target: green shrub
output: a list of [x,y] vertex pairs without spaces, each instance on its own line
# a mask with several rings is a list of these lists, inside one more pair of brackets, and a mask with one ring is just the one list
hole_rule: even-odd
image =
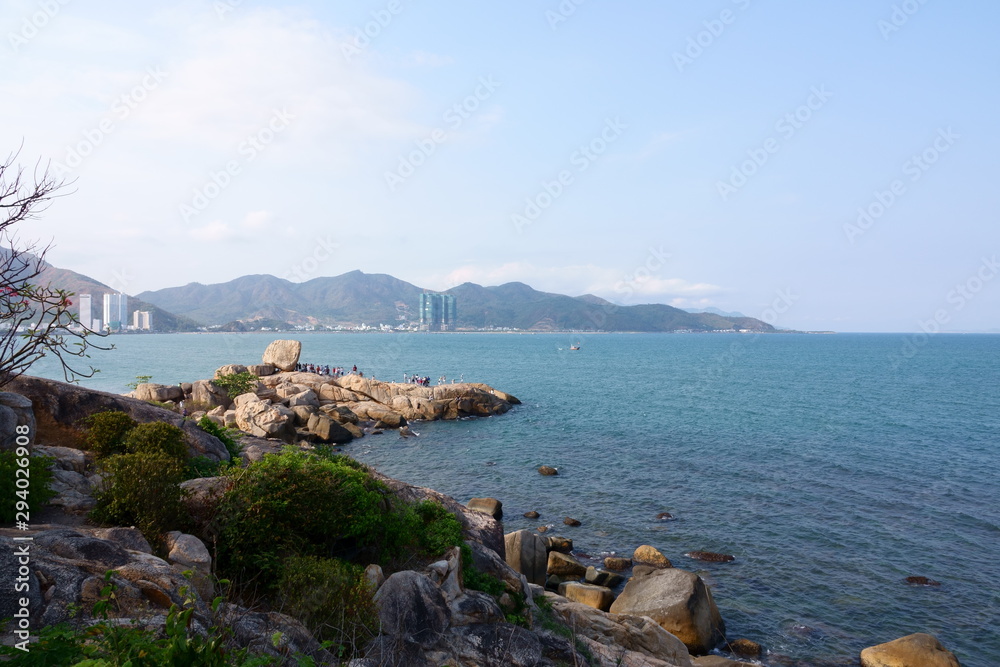
[[451,548],[463,544],[462,527],[456,517],[439,503],[427,500],[421,502],[414,506],[413,510],[421,523],[417,533],[421,552],[430,557],[436,557],[441,555]]
[[159,451],[146,451],[108,457],[102,461],[99,468],[103,478],[101,486],[95,493],[96,505],[89,516],[97,522],[115,525],[136,526],[152,544],[160,544],[162,533],[172,530],[183,530],[188,525],[188,514],[182,502],[182,492],[178,484],[185,479],[185,466],[178,459]]
[[287,448],[282,454],[269,456],[232,475],[233,485],[222,498],[219,508],[218,564],[220,571],[240,585],[255,580],[261,591],[272,591],[279,578],[284,559],[291,555],[350,556],[365,552],[376,559],[399,551],[400,513],[395,512],[387,488],[368,474],[340,461],[331,461]]
[[475,567],[471,548],[464,542],[460,547],[463,572],[463,580],[467,589],[482,591],[494,597],[498,598],[506,592],[506,587],[504,583],[491,574],[480,571]]
[[240,373],[223,375],[219,378],[211,380],[212,384],[225,390],[230,398],[233,399],[240,395],[254,391],[257,385],[258,377],[253,373],[248,371]]
[[341,659],[348,660],[378,634],[378,610],[373,600],[373,590],[363,575],[363,568],[335,559],[308,557],[290,557],[285,561],[282,576],[278,587],[279,596],[285,605],[283,611],[301,621],[322,641],[332,643],[330,650]]
[[84,419],[83,423],[86,427],[85,441],[89,450],[94,452],[100,458],[125,453],[125,446],[124,442],[127,435],[138,424],[127,413],[120,411],[105,411],[92,414]]
[[125,437],[124,441],[125,451],[131,454],[160,452],[180,461],[185,461],[188,457],[188,451],[183,430],[176,426],[163,422],[150,422],[137,425]]
[[239,430],[227,428],[220,426],[205,415],[196,423],[200,428],[206,432],[218,438],[225,446],[232,460],[234,460],[238,458],[242,450],[242,446],[239,439],[241,433]]
[[218,476],[221,468],[223,464],[207,457],[199,456],[187,460],[185,468],[185,479],[192,479]]
[[[9,525],[15,522],[18,513],[27,513],[29,516],[42,508],[56,493],[49,488],[54,475],[50,468],[55,461],[52,457],[30,456],[18,456],[19,453],[27,454],[26,448],[18,448],[26,451],[0,451],[0,524]],[[26,488],[18,488],[17,479],[26,479]],[[28,477],[18,476],[17,469],[25,469]]]

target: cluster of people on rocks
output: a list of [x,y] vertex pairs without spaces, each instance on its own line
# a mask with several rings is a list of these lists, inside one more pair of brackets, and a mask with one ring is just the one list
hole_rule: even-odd
[[403,377],[404,383],[416,384],[416,385],[425,387],[430,386],[431,381],[430,377],[413,375],[411,376],[405,373],[404,372]]
[[[312,373],[333,377],[341,377],[346,374],[345,368],[341,367],[332,366],[328,364],[324,365],[308,363],[296,363],[296,371]],[[351,372],[358,373],[356,364]]]

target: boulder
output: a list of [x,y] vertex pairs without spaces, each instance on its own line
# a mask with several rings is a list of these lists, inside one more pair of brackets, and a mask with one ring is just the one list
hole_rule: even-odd
[[139,383],[133,393],[133,396],[137,399],[147,401],[153,401],[162,402],[183,400],[185,394],[179,385],[167,385],[152,383]]
[[532,519],[536,519],[540,517],[540,514],[536,511],[531,511],[525,512],[523,516],[526,518]]
[[729,652],[740,657],[755,658],[759,658],[763,652],[762,646],[758,643],[748,639],[742,638],[731,640],[727,640],[724,648]]
[[426,575],[412,571],[400,571],[388,577],[379,589],[374,598],[378,606],[382,633],[425,648],[433,646],[448,627],[450,620],[450,610],[440,590]]
[[288,397],[288,407],[293,408],[297,406],[319,408],[319,400],[315,392],[310,389],[305,390]]
[[470,664],[479,667],[533,667],[542,664],[542,647],[538,637],[533,633],[514,624],[504,623],[476,624],[455,629],[449,638],[449,648],[461,662],[457,664]]
[[547,573],[562,576],[577,576],[582,577],[586,575],[587,568],[570,555],[555,551],[549,553],[547,561]]
[[275,340],[268,345],[262,357],[263,364],[270,364],[283,371],[294,371],[298,362],[301,351],[301,342],[292,340]]
[[502,502],[494,498],[473,498],[465,505],[471,510],[479,511],[488,514],[498,521],[502,519],[503,514],[502,507]]
[[684,642],[690,652],[698,655],[707,653],[724,639],[725,626],[708,588],[700,577],[694,573],[674,568],[666,568],[629,581],[610,609],[613,613],[649,616],[666,630]]
[[82,420],[95,412],[114,410],[124,411],[139,423],[163,421],[183,429],[190,456],[204,456],[216,461],[229,461],[229,454],[222,442],[179,414],[133,398],[84,388],[62,382],[21,375],[6,386],[31,400],[37,421],[36,436],[39,440],[50,444],[86,450]]
[[568,554],[572,552],[573,548],[573,541],[572,539],[559,536],[549,536],[545,538],[546,548],[549,551],[556,551]]
[[561,582],[558,588],[559,595],[563,596],[571,601],[580,603],[607,612],[615,598],[612,591],[609,587],[578,582]]
[[701,551],[692,551],[685,553],[685,556],[697,560],[708,562],[732,562],[735,560],[735,556],[713,552]]
[[224,376],[244,373],[248,371],[247,366],[240,364],[229,364],[219,367],[215,372],[213,378],[218,379]]
[[607,587],[613,589],[623,583],[625,579],[622,575],[598,569],[590,565],[587,569],[584,579],[587,583]]
[[632,562],[630,558],[610,557],[606,557],[603,562],[606,569],[617,572],[625,571],[632,566]]
[[258,364],[256,365],[250,365],[246,367],[246,370],[260,377],[270,376],[276,372],[276,367],[270,364]]
[[36,445],[30,449],[33,455],[51,457],[55,459],[55,467],[66,470],[83,473],[87,470],[88,458],[85,452],[77,449],[63,447]]
[[237,646],[249,648],[252,653],[267,655],[276,659],[278,664],[282,664],[291,655],[300,654],[313,658],[314,664],[331,665],[338,664],[338,660],[322,646],[299,621],[287,615],[276,612],[255,612],[232,603],[223,603],[219,608],[218,624],[231,628],[233,640]]
[[642,545],[634,551],[631,561],[636,564],[648,565],[659,568],[671,568],[673,564],[657,549],[648,545]]
[[385,576],[381,566],[374,564],[369,564],[364,571],[364,577],[373,591],[377,591],[385,581]]
[[[6,435],[15,433],[16,426],[28,426],[26,435],[29,439],[29,444],[35,441],[36,433],[36,419],[30,398],[18,393],[0,391],[0,433]],[[16,438],[4,438],[0,442],[0,449],[14,449],[16,445]]]
[[577,527],[581,525],[580,521],[574,518],[569,517],[565,517],[563,521],[565,525],[573,527]]
[[328,417],[318,414],[314,414],[308,418],[307,427],[309,432],[315,435],[321,441],[325,443],[330,443],[341,444],[349,442],[354,439],[354,435],[346,428]]
[[361,419],[375,421],[380,428],[399,428],[407,423],[405,418],[399,413],[390,409],[383,405],[374,401],[364,401],[357,403],[352,403],[348,404],[349,409],[353,412]]
[[214,586],[212,580],[212,558],[204,543],[195,536],[174,531],[166,533],[166,547],[168,551],[167,561],[173,565],[178,572],[192,571],[191,579],[203,600],[211,600],[214,596]]
[[137,551],[148,554],[153,554],[152,548],[139,530],[133,527],[113,527],[111,528],[94,529],[94,537],[114,543],[128,550]]
[[546,476],[553,476],[558,475],[558,470],[557,468],[545,465],[542,465],[537,469],[540,474]]
[[740,661],[736,661],[715,655],[708,655],[695,658],[692,661],[694,667],[758,667],[754,664]]
[[520,530],[505,535],[504,539],[506,554],[506,561],[515,571],[524,575],[529,583],[545,586],[548,558],[545,540],[536,534],[527,530]]
[[192,389],[190,397],[190,401],[199,408],[209,410],[220,406],[224,408],[231,406],[233,402],[226,391],[212,383],[210,380],[199,380],[192,383]]
[[239,429],[254,436],[266,438],[278,438],[291,443],[295,437],[294,424],[294,413],[286,413],[275,406],[256,399],[241,403],[236,410],[236,421]]
[[213,534],[218,528],[215,522],[218,506],[224,493],[230,488],[231,482],[228,477],[212,477],[210,478],[198,478],[181,482],[180,487],[183,492],[182,501],[196,525],[200,527],[207,534]]
[[960,667],[960,663],[955,656],[942,645],[934,636],[923,633],[916,633],[889,642],[864,649],[860,655],[861,667]]
[[600,650],[600,646],[612,653],[607,660],[601,659],[601,665],[631,665],[635,667],[691,667],[690,655],[683,643],[649,618],[637,616],[601,612],[597,609],[547,592],[545,597],[550,601],[554,613],[566,626],[573,628],[578,637],[589,640],[588,647],[596,658],[604,654]]
[[307,426],[311,417],[316,414],[316,409],[309,406],[295,406],[291,408],[296,417],[296,425]]
[[[910,585],[921,586],[941,586],[940,582],[930,579],[925,576],[907,576],[904,581]],[[37,446],[34,451],[37,451]]]

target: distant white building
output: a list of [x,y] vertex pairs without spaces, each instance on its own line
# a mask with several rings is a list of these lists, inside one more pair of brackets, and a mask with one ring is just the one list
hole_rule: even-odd
[[92,294],[81,294],[79,297],[79,314],[78,318],[81,326],[86,329],[92,329],[92,318],[93,314],[92,307]]
[[152,326],[152,319],[150,311],[140,311],[138,310],[133,312],[133,328],[137,330],[150,330]]
[[127,295],[120,292],[116,294],[105,294],[103,300],[103,320],[104,326],[109,328],[114,331],[125,328],[128,322],[128,318]]

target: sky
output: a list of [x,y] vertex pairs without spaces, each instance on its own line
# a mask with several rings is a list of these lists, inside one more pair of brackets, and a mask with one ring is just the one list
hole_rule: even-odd
[[0,156],[20,151],[16,162],[32,170],[38,162],[69,183],[46,211],[17,230],[23,238],[54,241],[47,260],[133,294],[195,282],[209,284],[264,272],[297,282],[352,271],[387,273],[425,288],[443,290],[468,281],[490,286],[518,280],[541,290],[574,295],[593,293],[620,304],[655,303],[743,312],[785,329],[888,332],[1000,331],[998,135],[999,5],[982,0],[844,0],[835,3],[741,0],[695,2],[562,0],[505,3],[374,1],[345,3],[206,0],[148,3],[59,0],[0,0]]

